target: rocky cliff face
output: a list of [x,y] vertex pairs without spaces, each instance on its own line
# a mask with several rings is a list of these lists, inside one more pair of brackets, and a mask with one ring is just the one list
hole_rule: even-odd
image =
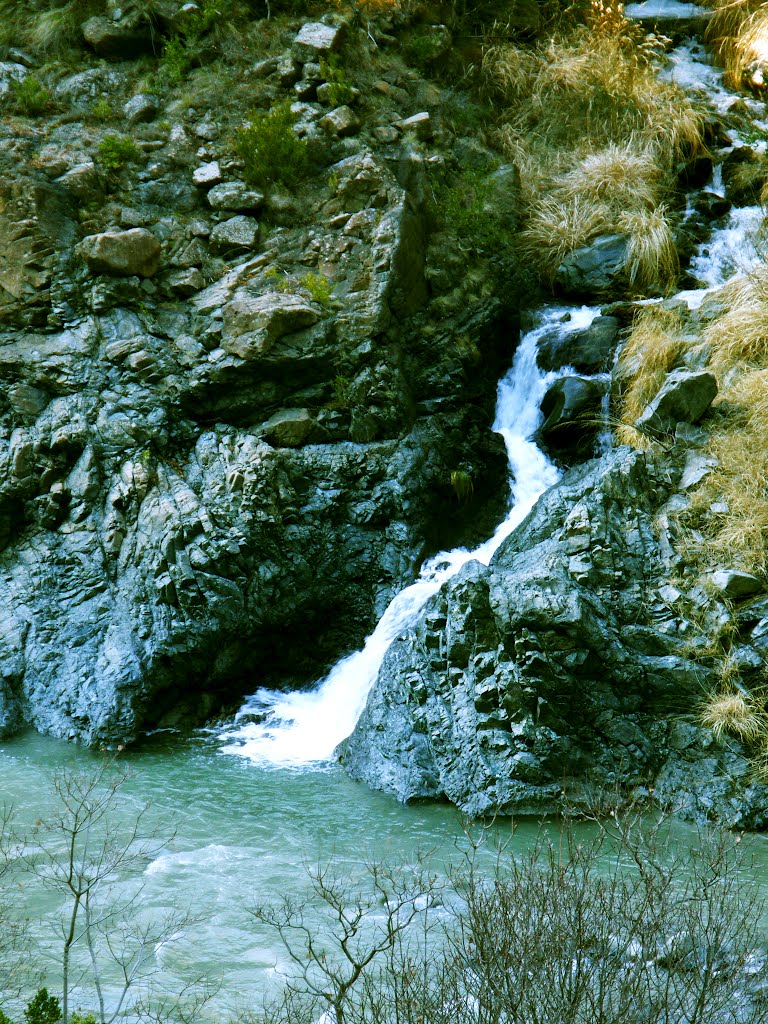
[[[160,100],[138,93],[129,35],[109,23],[85,36],[109,64],[82,53],[80,68],[53,83],[58,112],[45,117],[10,116],[2,124],[0,210],[0,735],[30,724],[42,731],[95,743],[127,742],[149,725],[200,719],[262,683],[307,682],[363,637],[395,588],[410,578],[426,552],[485,536],[503,509],[506,471],[502,445],[489,434],[496,380],[515,345],[515,305],[479,295],[433,312],[438,297],[462,286],[464,263],[445,241],[436,245],[426,203],[426,160],[449,158],[451,141],[429,118],[442,98],[433,88],[426,111],[417,106],[426,86],[414,74],[392,89],[398,108],[377,108],[381,124],[357,116],[340,128],[316,96],[320,59],[337,29],[291,30],[286,52],[263,63],[255,74],[271,98],[303,96],[296,131],[312,139],[322,158],[298,189],[248,187],[230,147],[234,111],[199,109],[180,117]],[[94,103],[108,99],[138,144],[133,167],[104,165],[106,130],[88,115]],[[29,77],[35,60],[18,53],[10,77]],[[474,484],[459,499],[450,482],[456,471]],[[416,128],[390,126],[418,112]]]
[[[736,742],[725,746],[697,724],[693,709],[715,682],[713,666],[699,651],[701,634],[666,582],[678,562],[666,512],[680,497],[679,486],[690,486],[677,462],[622,448],[572,470],[538,502],[531,514],[500,548],[488,568],[472,562],[431,601],[414,630],[393,643],[358,728],[342,748],[342,759],[352,775],[407,800],[445,797],[470,815],[538,813],[597,806],[607,799],[650,796],[687,817],[719,818],[731,825],[765,827],[768,787],[753,779],[744,750]],[[759,627],[742,615],[742,627],[759,639],[739,647],[743,672],[760,672]],[[710,622],[731,614],[721,600],[699,593],[699,609]]]

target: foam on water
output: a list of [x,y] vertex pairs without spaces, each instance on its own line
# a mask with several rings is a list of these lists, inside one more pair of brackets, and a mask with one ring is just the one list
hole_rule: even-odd
[[538,325],[522,338],[511,369],[498,385],[496,413],[493,429],[504,438],[512,477],[509,513],[490,538],[473,551],[462,548],[440,553],[426,562],[416,582],[402,590],[392,601],[362,649],[339,662],[324,680],[309,691],[282,692],[262,688],[249,698],[235,719],[234,727],[223,734],[223,752],[239,755],[263,764],[285,767],[296,767],[330,760],[337,745],[353,731],[391,642],[414,623],[428,599],[467,562],[474,559],[487,565],[498,547],[527,514],[541,493],[558,481],[558,470],[531,439],[541,420],[539,404],[547,387],[558,373],[542,374],[536,363],[537,340],[558,321],[565,332],[586,328],[599,312],[587,306],[571,310],[548,309]]

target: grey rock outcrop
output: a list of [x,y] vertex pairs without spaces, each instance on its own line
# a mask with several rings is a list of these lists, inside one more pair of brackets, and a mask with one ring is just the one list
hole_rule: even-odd
[[[142,226],[82,233],[76,194],[60,180],[88,161],[75,135],[24,162],[18,150],[0,152],[0,590],[0,734],[26,727],[90,743],[127,743],[151,725],[195,723],[249,691],[252,675],[282,686],[309,682],[363,638],[395,589],[411,578],[426,551],[482,540],[502,514],[507,469],[501,441],[489,433],[497,377],[510,356],[511,312],[494,299],[476,304],[428,329],[424,228],[418,204],[377,156],[365,150],[335,164],[333,193],[323,178],[305,222],[288,196],[283,203],[287,224],[272,228],[264,250],[237,257],[227,267],[215,256],[217,226],[207,196],[224,173],[214,160],[191,183],[192,144],[185,129],[149,126],[156,168],[136,177],[130,195],[110,206],[110,217]],[[458,465],[475,481],[471,500],[458,504],[450,480]],[[484,349],[483,367],[466,373],[474,352],[463,343],[468,334]],[[333,300],[315,301],[309,283],[333,284]],[[268,197],[270,218],[284,197],[276,191]],[[300,632],[302,645],[284,643]]]
[[717,394],[717,380],[712,372],[705,370],[675,370],[670,373],[659,391],[637,421],[637,427],[652,434],[659,435],[672,432],[678,422],[694,424],[700,420],[709,408]]
[[558,370],[566,366],[572,366],[580,374],[592,374],[604,372],[610,369],[613,356],[616,349],[620,325],[618,318],[611,316],[597,316],[586,329],[567,331],[567,323],[560,329],[555,328],[547,332],[539,341],[537,362],[543,370]]
[[599,237],[588,246],[575,250],[566,256],[556,273],[556,285],[566,295],[599,298],[607,298],[619,292],[627,261],[629,240],[626,235],[612,234]]
[[157,272],[160,260],[161,246],[157,238],[149,231],[142,228],[136,228],[125,231],[111,231],[88,236],[80,243],[77,250],[93,272],[129,276],[151,277]]
[[744,753],[737,743],[718,744],[710,731],[682,723],[715,678],[712,668],[687,656],[682,627],[657,591],[669,568],[669,549],[653,522],[657,508],[673,488],[676,471],[649,456],[623,448],[573,470],[541,498],[531,514],[501,546],[488,568],[471,562],[425,607],[416,626],[393,642],[356,730],[339,751],[349,773],[404,800],[445,797],[469,815],[537,813],[591,805],[604,790],[648,794],[692,817],[718,817],[734,826],[763,827],[768,821],[768,788],[752,779]]

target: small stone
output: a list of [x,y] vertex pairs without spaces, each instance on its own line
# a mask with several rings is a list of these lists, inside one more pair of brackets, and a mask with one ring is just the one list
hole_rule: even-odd
[[148,25],[135,29],[123,27],[104,17],[96,16],[87,20],[82,26],[83,37],[88,45],[100,56],[110,60],[129,60],[153,50],[152,34]]
[[34,420],[45,408],[49,401],[49,396],[45,391],[26,384],[18,384],[8,389],[8,400],[12,408],[17,414]]
[[284,88],[290,88],[301,76],[301,67],[291,56],[287,56],[280,59],[277,64],[277,72],[280,83]]
[[347,106],[341,106],[331,111],[322,118],[319,123],[321,128],[328,133],[340,137],[347,137],[358,133],[360,129],[360,121],[352,109]]
[[687,490],[696,485],[703,479],[712,472],[717,465],[717,460],[700,452],[693,451],[688,453],[682,476],[679,485],[681,490]]
[[314,99],[316,92],[316,86],[315,82],[302,79],[295,83],[293,90],[298,100],[303,101],[308,101]]
[[56,179],[55,183],[66,189],[79,199],[85,200],[101,193],[101,182],[95,166],[93,162],[85,162],[75,166]]
[[738,599],[755,593],[763,589],[762,582],[755,576],[751,574],[734,570],[719,570],[711,574],[711,581],[718,591],[727,598]]
[[222,182],[223,176],[220,165],[217,161],[211,161],[202,165],[195,170],[193,174],[193,183],[198,187],[208,189]]
[[253,66],[251,70],[251,75],[258,79],[262,79],[268,77],[276,71],[278,66],[278,60],[274,57],[270,57],[257,62]]
[[147,94],[139,94],[134,96],[125,103],[123,107],[123,112],[129,124],[133,124],[151,122],[157,115],[159,108],[159,102],[157,97]]
[[237,212],[249,212],[256,211],[264,205],[264,194],[258,191],[250,189],[244,182],[236,180],[217,184],[209,191],[207,197],[209,205],[214,209]]
[[292,50],[297,59],[304,61],[310,61],[321,56],[326,56],[339,48],[343,40],[345,26],[341,25],[337,26],[326,25],[320,22],[310,22],[303,25],[293,42]]
[[210,244],[213,251],[220,254],[238,254],[252,250],[257,244],[259,236],[259,223],[253,218],[242,216],[237,216],[217,224],[213,229],[210,236]]
[[315,425],[314,421],[307,409],[286,409],[277,413],[264,423],[261,429],[262,435],[266,441],[274,447],[298,447],[304,443]]
[[21,83],[28,74],[24,66],[18,63],[4,62],[0,62],[0,97],[5,96],[9,93],[13,84]]
[[398,141],[399,137],[399,134],[395,128],[391,126],[378,126],[373,129],[373,135],[378,141],[384,144],[392,144]]
[[415,134],[418,138],[425,139],[431,138],[432,134],[432,126],[431,117],[428,112],[421,112],[398,122],[397,127],[403,132],[410,132]]
[[188,297],[201,290],[205,285],[205,280],[201,272],[196,268],[190,268],[192,269],[180,270],[171,274],[168,279],[168,285],[178,294],[184,297]]
[[195,238],[178,253],[172,261],[172,265],[184,269],[189,269],[201,266],[204,262],[208,254],[205,246],[199,239]]
[[113,231],[87,236],[77,247],[78,253],[86,262],[92,272],[123,276],[133,276],[150,277],[158,271],[161,248],[160,243],[152,233],[142,228],[137,228],[126,231]]

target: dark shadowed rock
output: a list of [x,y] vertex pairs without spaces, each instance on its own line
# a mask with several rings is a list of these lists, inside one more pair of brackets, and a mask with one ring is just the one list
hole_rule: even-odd
[[672,432],[678,422],[695,424],[702,418],[717,394],[717,382],[714,374],[708,371],[675,370],[669,374],[663,386],[637,421],[637,427],[653,434],[660,434]]
[[622,277],[626,264],[628,248],[628,239],[626,235],[614,234],[599,237],[590,245],[572,252],[563,261],[557,271],[556,284],[560,291],[567,295],[601,298],[610,297],[617,287]]
[[610,367],[616,347],[620,325],[618,318],[611,316],[597,316],[589,327],[579,330],[567,330],[567,324],[554,328],[543,335],[539,341],[537,359],[539,366],[547,371],[560,369],[565,366],[571,366],[580,373],[591,374],[607,371]]
[[142,228],[136,228],[125,231],[113,231],[87,236],[77,247],[79,253],[93,272],[125,276],[152,277],[158,270],[161,248],[160,243],[152,233]]
[[557,378],[548,389],[541,402],[541,409],[545,419],[537,433],[537,437],[544,448],[560,458],[590,458],[594,453],[596,439],[601,423],[601,404],[608,385],[608,379],[575,376]]
[[152,53],[154,49],[153,34],[149,24],[133,27],[125,27],[105,17],[96,16],[87,20],[82,26],[83,37],[88,45],[101,57],[111,60],[120,61],[129,60],[147,53]]

